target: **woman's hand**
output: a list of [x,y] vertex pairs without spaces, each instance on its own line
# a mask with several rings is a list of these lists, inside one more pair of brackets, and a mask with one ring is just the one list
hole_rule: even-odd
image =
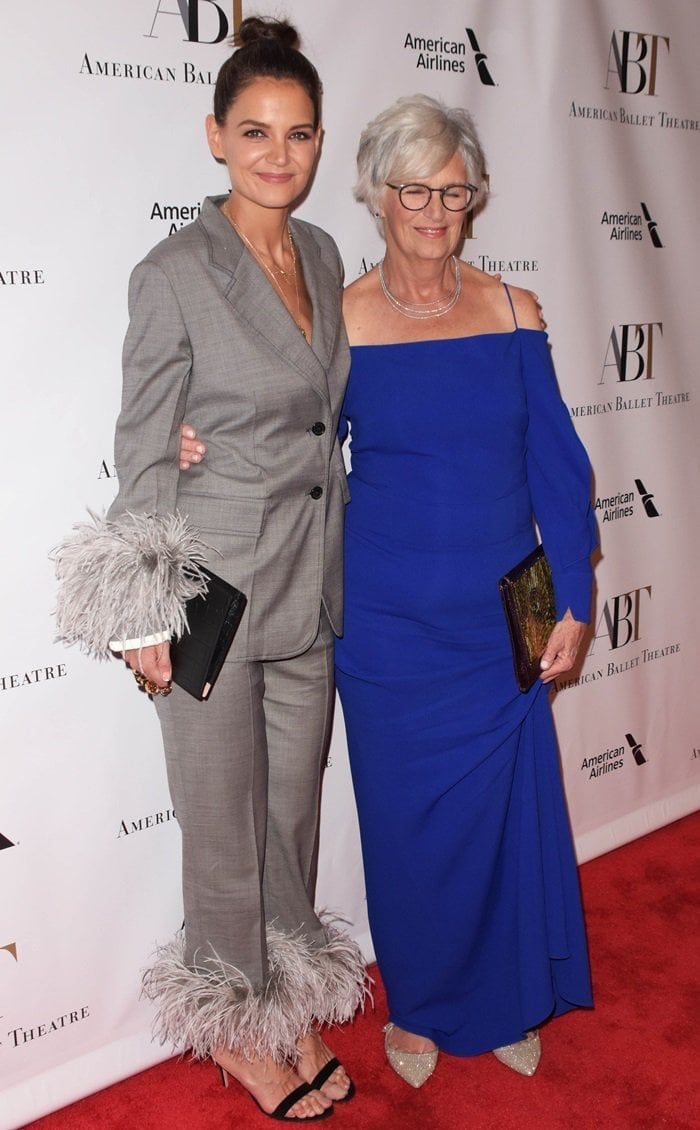
[[181,427],[181,436],[179,458],[179,469],[184,471],[189,470],[192,464],[198,464],[202,459],[206,451],[206,445],[197,438],[196,431],[192,426],[185,423]]
[[569,671],[574,665],[579,648],[587,627],[585,623],[574,620],[568,608],[563,618],[555,624],[540,663],[543,672],[540,678],[543,683],[549,683],[559,676]]
[[172,676],[172,671],[170,659],[170,645],[167,641],[163,643],[125,651],[123,655],[126,662],[132,670],[143,674],[146,678],[161,688],[169,686]]
[[532,298],[537,308],[540,323],[540,327],[542,330],[546,330],[547,326],[546,320],[544,318],[542,307],[537,294],[532,291],[528,291]]

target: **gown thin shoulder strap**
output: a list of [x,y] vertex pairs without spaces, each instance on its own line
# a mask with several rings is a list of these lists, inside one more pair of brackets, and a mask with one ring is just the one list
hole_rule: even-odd
[[503,285],[510,305],[512,314],[515,328],[519,328],[516,315],[515,310],[510,291],[508,285],[504,283]]

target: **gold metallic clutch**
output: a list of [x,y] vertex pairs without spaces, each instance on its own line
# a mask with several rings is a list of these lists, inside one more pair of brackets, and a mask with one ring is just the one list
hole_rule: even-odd
[[540,660],[556,621],[556,609],[551,570],[541,544],[517,565],[498,581],[512,645],[516,681],[522,693],[528,691],[541,673]]

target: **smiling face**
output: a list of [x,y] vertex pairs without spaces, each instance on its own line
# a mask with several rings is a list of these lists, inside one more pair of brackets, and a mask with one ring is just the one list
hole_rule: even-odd
[[[400,203],[398,191],[386,188],[382,197],[381,208],[387,251],[401,254],[411,258],[438,260],[453,254],[460,241],[465,212],[453,212],[445,208],[438,193],[432,193],[429,204],[420,211],[410,211]],[[469,180],[461,156],[455,154],[443,168],[431,176],[390,178],[392,184],[418,182],[432,188],[437,188],[452,184],[465,184]]]
[[312,174],[320,143],[321,129],[314,126],[314,109],[308,94],[296,81],[267,78],[258,78],[244,88],[231,105],[222,126],[210,115],[206,121],[207,137],[212,154],[227,164],[232,184],[231,207],[246,211],[251,205],[273,209],[288,208],[305,190]]

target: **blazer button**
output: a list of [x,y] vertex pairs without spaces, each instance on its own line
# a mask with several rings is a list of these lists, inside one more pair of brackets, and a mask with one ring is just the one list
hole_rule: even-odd
[[316,485],[309,492],[312,499],[316,500],[320,499],[323,493],[323,487]]
[[312,433],[317,436],[321,436],[325,433],[326,427],[323,422],[318,421],[313,424],[311,428]]

